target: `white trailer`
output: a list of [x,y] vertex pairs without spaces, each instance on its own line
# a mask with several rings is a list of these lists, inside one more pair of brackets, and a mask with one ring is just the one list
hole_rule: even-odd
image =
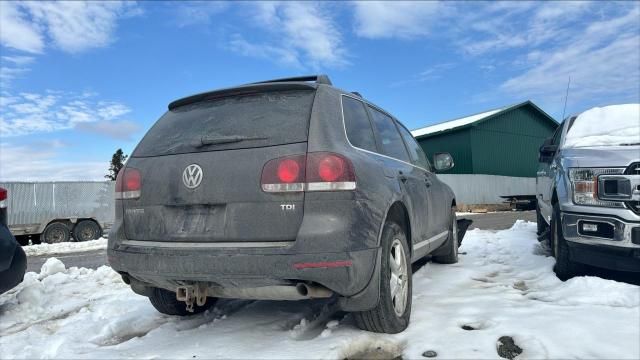
[[109,181],[71,181],[67,182],[0,182],[0,187],[7,189],[7,213],[9,230],[18,238],[31,234],[33,242],[42,242],[53,243],[69,241],[84,241],[96,239],[102,236],[103,232],[113,224],[115,212],[114,192],[115,182]]

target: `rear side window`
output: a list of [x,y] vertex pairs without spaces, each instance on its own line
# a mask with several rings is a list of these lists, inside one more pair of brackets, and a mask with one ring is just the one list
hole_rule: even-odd
[[423,168],[430,171],[430,165],[424,152],[416,140],[407,129],[400,125],[398,125],[398,128],[402,137],[404,140],[408,150],[411,158],[411,162],[415,165]]
[[307,141],[309,122],[315,91],[296,91],[263,92],[215,99],[182,106],[165,113],[148,132],[135,150],[133,157],[139,157],[222,150],[270,146]]
[[358,100],[345,96],[342,97],[343,111],[346,131],[349,142],[354,146],[363,149],[376,152],[377,151],[373,132],[364,104]]
[[382,147],[382,153],[390,157],[404,161],[411,162],[403,142],[392,118],[385,114],[371,107],[368,107],[371,113],[374,126]]

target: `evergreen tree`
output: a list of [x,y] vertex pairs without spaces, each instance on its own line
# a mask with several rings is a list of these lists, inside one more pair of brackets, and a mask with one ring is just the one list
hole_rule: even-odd
[[123,153],[122,149],[118,148],[113,155],[110,164],[109,170],[109,174],[105,175],[105,179],[106,178],[110,180],[115,181],[119,172],[123,167],[126,160],[128,156]]

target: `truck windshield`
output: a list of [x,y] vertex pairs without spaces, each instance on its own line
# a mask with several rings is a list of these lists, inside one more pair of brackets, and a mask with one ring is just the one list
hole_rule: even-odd
[[579,115],[568,130],[563,147],[568,148],[584,147],[619,146],[627,146],[640,145],[640,104],[622,104],[590,109]]
[[311,109],[315,92],[311,90],[295,91],[277,91],[248,94],[215,99],[182,106],[169,111],[162,116],[144,137],[134,152],[132,157],[141,157],[222,150],[271,146],[307,141],[307,135]]

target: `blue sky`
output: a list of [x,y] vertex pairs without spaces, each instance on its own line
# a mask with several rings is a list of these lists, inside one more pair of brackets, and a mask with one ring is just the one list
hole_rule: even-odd
[[102,179],[112,153],[120,146],[129,154],[148,128],[162,115],[171,100],[197,92],[260,80],[306,74],[327,73],[338,87],[359,92],[403,121],[410,129],[530,99],[558,120],[561,116],[568,77],[572,79],[567,114],[606,104],[640,101],[640,2],[397,2],[393,3],[269,2],[226,3],[222,2],[0,2],[0,180],[39,180]]

